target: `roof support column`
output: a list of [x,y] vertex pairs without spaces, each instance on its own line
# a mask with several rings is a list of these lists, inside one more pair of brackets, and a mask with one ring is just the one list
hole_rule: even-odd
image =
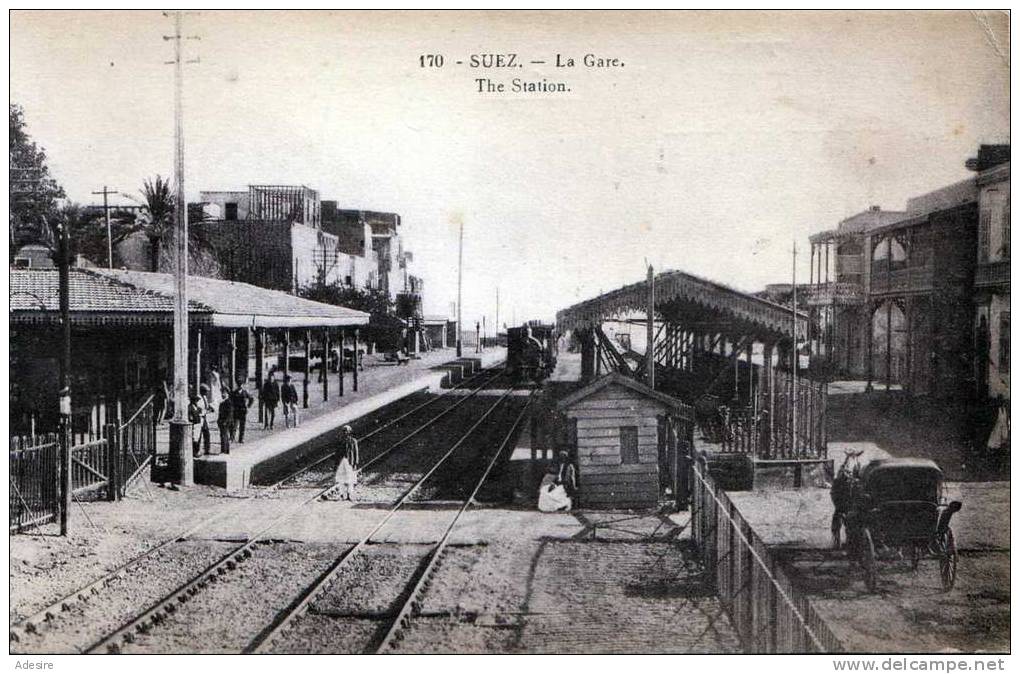
[[865,305],[866,338],[867,342],[866,346],[867,360],[866,366],[867,378],[866,391],[873,391],[874,366],[873,351],[874,311],[875,307],[869,302]]
[[581,346],[581,374],[582,380],[586,380],[590,379],[594,376],[595,364],[595,360],[593,333],[591,329],[578,330],[578,336]]
[[284,328],[284,357],[283,372],[284,376],[289,376],[290,354],[291,341],[289,328]]
[[353,391],[357,392],[359,388],[359,370],[361,366],[359,343],[359,339],[360,333],[359,328],[355,327],[354,330],[353,356],[352,363],[353,368],[352,387]]
[[733,364],[734,388],[733,387],[734,399],[735,402],[739,401],[739,384],[740,386],[739,369],[740,345],[738,341],[738,337],[731,337],[731,352],[730,357]]
[[310,364],[312,352],[311,348],[312,336],[311,330],[305,330],[304,341],[304,371],[302,403],[303,408],[307,409],[309,405]]
[[322,376],[322,388],[323,402],[328,401],[329,397],[328,391],[329,389],[329,374],[328,370],[330,357],[330,338],[329,327],[323,328],[321,368]]
[[342,397],[345,392],[344,374],[345,346],[345,332],[343,328],[339,328],[338,359],[338,395]]
[[259,328],[254,328],[255,344],[255,373],[256,389],[259,400],[258,420],[261,424],[264,419],[264,409],[261,397],[261,393],[263,384],[264,354],[265,346],[265,338],[263,330]]
[[229,334],[230,348],[229,384],[228,389],[233,390],[237,383],[237,329],[231,329]]
[[891,388],[892,373],[891,369],[892,359],[891,347],[892,327],[891,319],[892,315],[891,311],[893,303],[892,298],[886,301],[886,389],[887,393]]
[[774,348],[774,343],[768,341],[764,348],[764,364],[768,397],[766,402],[768,419],[767,446],[763,449],[765,458],[772,458],[772,448],[775,436],[775,375],[773,362]]
[[748,377],[748,403],[751,408],[754,404],[754,368],[752,359],[754,342],[753,338],[748,338],[746,348],[746,361]]
[[647,271],[648,293],[647,297],[646,320],[647,335],[646,358],[646,369],[647,383],[650,388],[655,389],[655,345],[654,322],[655,300],[655,284],[653,267],[649,265]]
[[195,365],[195,393],[200,396],[200,390],[202,378],[202,329],[197,327],[196,332]]

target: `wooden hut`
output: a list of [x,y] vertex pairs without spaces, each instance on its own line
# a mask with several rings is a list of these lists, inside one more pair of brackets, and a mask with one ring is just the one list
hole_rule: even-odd
[[686,407],[676,399],[652,389],[638,381],[614,372],[598,379],[559,401],[556,407],[568,420],[576,453],[580,506],[588,508],[642,508],[655,507],[659,501],[661,485],[672,483],[673,454],[675,442],[666,418],[679,414]]

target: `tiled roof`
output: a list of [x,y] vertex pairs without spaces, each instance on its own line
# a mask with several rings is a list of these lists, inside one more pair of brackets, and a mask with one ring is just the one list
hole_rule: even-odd
[[[71,311],[80,312],[173,312],[173,297],[144,292],[135,287],[84,269],[72,269],[69,274]],[[10,269],[10,295],[9,302],[11,311],[59,311],[59,271],[55,268],[43,269]],[[209,312],[208,308],[190,301],[190,310],[198,312]]]
[[[369,314],[344,307],[311,301],[281,292],[245,284],[202,277],[190,276],[188,282],[189,308],[191,320],[222,327],[304,327],[358,325],[368,323]],[[174,285],[173,277],[169,274],[136,271],[97,269],[74,269],[70,271],[71,312],[78,315],[94,314],[147,317],[151,321],[168,321],[172,318]],[[59,311],[58,270],[12,270],[10,274],[11,288],[10,311],[36,314]]]

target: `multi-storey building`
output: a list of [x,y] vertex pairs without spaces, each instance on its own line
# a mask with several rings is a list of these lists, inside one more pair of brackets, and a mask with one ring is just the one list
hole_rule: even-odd
[[[999,365],[978,365],[981,354],[975,336],[975,307],[985,307],[989,345],[1003,333],[1000,326],[992,331],[993,312],[1001,326],[1005,310],[1005,357],[1008,362],[1008,263],[1003,277],[1001,254],[993,259],[991,249],[1008,239],[1008,215],[1003,226],[1002,208],[1008,213],[1008,201],[1002,201],[1002,169],[989,165],[1003,154],[1002,146],[983,147],[980,155],[987,159],[977,167],[979,175],[908,200],[905,211],[884,211],[876,207],[842,221],[837,228],[811,236],[811,285],[805,299],[812,316],[811,349],[816,358],[823,359],[832,376],[863,379],[889,386],[899,386],[914,394],[949,396],[983,393],[979,371],[990,372]],[[1008,162],[1004,171],[1008,194]],[[993,236],[992,220],[1000,224]]]
[[1009,399],[1010,324],[1010,167],[1008,146],[985,146],[980,149],[977,157],[969,161],[967,166],[977,172],[976,181],[979,192],[979,214],[976,255],[976,271],[974,281],[975,376],[979,394]]
[[378,254],[369,246],[356,250],[334,234],[323,229],[320,203],[316,191],[304,186],[250,185],[247,191],[201,191],[199,205],[204,219],[192,225],[218,261],[220,275],[227,279],[295,293],[302,287],[315,283],[363,288],[380,288]]
[[321,220],[318,191],[305,186],[279,185],[249,185],[247,191],[201,191],[200,198],[208,217],[212,219],[228,221],[285,222],[302,224],[314,228],[319,228]]
[[367,255],[369,250],[373,252],[377,260],[379,285],[393,300],[398,294],[407,290],[407,264],[411,258],[411,253],[404,250],[400,232],[401,218],[399,214],[337,208],[336,201],[323,201],[322,206],[322,229],[338,237],[342,251],[358,255]]

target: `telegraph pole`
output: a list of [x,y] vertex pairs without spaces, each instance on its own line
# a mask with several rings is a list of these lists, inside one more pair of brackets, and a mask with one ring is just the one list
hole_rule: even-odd
[[175,284],[173,333],[174,343],[174,417],[170,424],[170,448],[172,467],[172,479],[176,484],[189,485],[193,483],[193,466],[191,444],[191,429],[186,412],[189,402],[188,382],[189,324],[187,291],[188,255],[188,228],[185,198],[183,110],[182,12],[173,12],[174,34],[163,39],[174,41],[175,58],[171,62],[174,66],[175,97],[174,102],[175,132],[175,173],[176,191],[174,236],[176,257],[174,271]]
[[496,346],[499,347],[498,340],[498,334],[500,325],[499,321],[500,293],[498,285],[496,291],[496,301],[495,320],[494,335],[496,339]]
[[652,265],[649,265],[647,269],[647,282],[648,288],[646,318],[646,329],[647,333],[646,342],[646,353],[645,357],[647,384],[650,388],[655,389],[655,346],[654,323],[655,292],[654,289],[654,271]]
[[791,449],[795,454],[797,451],[797,412],[799,356],[797,349],[797,296],[796,273],[796,259],[797,255],[796,244],[794,240],[792,252],[793,259],[792,270],[792,313],[793,323],[792,354],[793,361],[792,365],[791,418]]
[[59,305],[62,340],[59,356],[58,374],[59,388],[59,445],[60,455],[59,466],[60,518],[59,523],[61,536],[66,536],[68,532],[68,517],[72,499],[72,489],[70,467],[72,456],[72,426],[70,384],[71,350],[71,328],[69,310],[69,282],[70,252],[68,223],[65,217],[58,225],[58,261]]
[[456,324],[457,322],[456,345],[456,354],[458,358],[462,357],[462,339],[461,335],[462,327],[462,280],[463,258],[463,220],[461,220],[459,230],[458,276],[458,288],[457,311]]
[[112,234],[110,214],[110,208],[108,204],[108,195],[113,194],[118,194],[118,192],[109,189],[104,184],[102,191],[92,191],[93,195],[103,194],[103,207],[108,239],[108,268],[113,269],[112,250]]

